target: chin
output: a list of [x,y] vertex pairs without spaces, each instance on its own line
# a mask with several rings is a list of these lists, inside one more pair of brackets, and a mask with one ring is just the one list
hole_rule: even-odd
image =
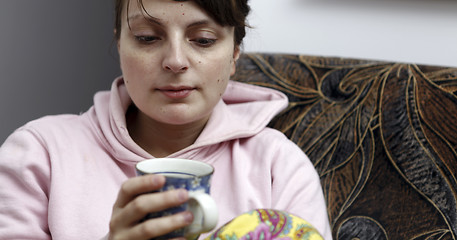
[[158,120],[161,122],[166,124],[175,125],[184,125],[196,123],[200,122],[207,123],[205,122],[209,119],[209,115],[206,117],[202,117],[204,118],[201,117],[206,115],[201,114],[190,116],[186,116],[186,115],[182,113],[171,116],[168,116]]

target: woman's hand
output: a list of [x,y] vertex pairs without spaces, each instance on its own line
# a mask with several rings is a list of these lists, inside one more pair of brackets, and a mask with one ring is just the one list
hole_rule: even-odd
[[188,225],[192,222],[193,218],[192,213],[187,211],[164,217],[151,219],[143,222],[139,222],[149,213],[156,212],[180,205],[188,200],[188,194],[186,190],[180,189],[157,193],[148,193],[159,189],[165,184],[165,177],[160,175],[146,175],[142,176],[136,177],[127,180],[122,186],[117,199],[113,207],[113,211],[110,223],[109,240],[124,239],[148,239],[160,236]]

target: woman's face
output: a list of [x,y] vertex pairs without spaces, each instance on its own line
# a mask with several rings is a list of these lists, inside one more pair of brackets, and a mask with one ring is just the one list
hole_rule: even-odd
[[124,6],[121,34],[118,43],[121,67],[125,83],[130,96],[141,113],[156,121],[176,125],[186,124],[201,121],[206,121],[225,90],[230,77],[235,71],[235,61],[239,55],[239,47],[234,45],[234,27],[220,26],[205,12],[198,7],[193,1],[179,2],[168,0],[144,0],[144,6],[147,12],[147,20],[135,0],[130,3],[128,14]]

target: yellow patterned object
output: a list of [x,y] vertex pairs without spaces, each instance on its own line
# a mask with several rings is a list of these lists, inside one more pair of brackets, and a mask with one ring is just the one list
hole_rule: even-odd
[[204,240],[285,240],[323,240],[323,239],[315,228],[305,220],[282,211],[267,209],[257,209],[241,215],[235,218],[231,221],[223,226]]

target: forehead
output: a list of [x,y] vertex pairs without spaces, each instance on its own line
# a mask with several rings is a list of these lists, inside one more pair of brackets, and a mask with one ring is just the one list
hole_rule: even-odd
[[211,19],[210,15],[197,4],[193,1],[160,0],[127,0],[124,7],[123,14],[124,18],[130,21],[138,18],[145,19],[153,17],[158,19],[170,17],[178,15],[182,18],[187,16],[188,17],[195,17],[206,18]]

